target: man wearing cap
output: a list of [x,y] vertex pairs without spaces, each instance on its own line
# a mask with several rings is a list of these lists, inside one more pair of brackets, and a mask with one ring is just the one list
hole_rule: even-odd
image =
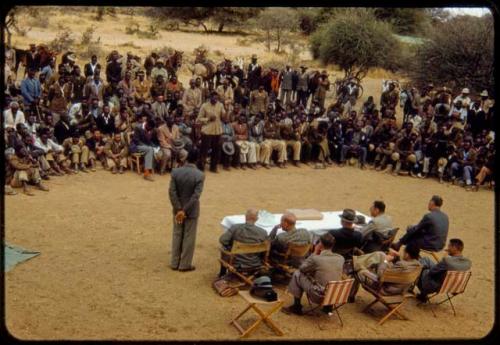
[[216,92],[212,92],[210,96],[210,100],[202,105],[196,119],[196,123],[201,125],[201,139],[200,160],[198,164],[200,170],[204,171],[204,169],[208,152],[211,148],[210,165],[210,171],[216,173],[217,171],[217,165],[220,159],[221,141],[222,127],[221,118],[226,114],[223,105],[218,100],[218,96]]
[[284,70],[280,73],[281,85],[281,92],[280,97],[281,103],[282,101],[285,106],[289,104],[291,100],[292,90],[292,83],[293,73],[294,73],[289,64],[287,64]]
[[253,54],[251,58],[251,62],[248,67],[247,72],[247,84],[250,90],[251,91],[256,90],[260,85],[262,70],[261,66],[257,63],[257,55]]
[[494,100],[490,98],[487,90],[483,90],[480,95],[481,99],[480,104],[480,109],[481,109],[487,114],[494,105]]
[[[302,310],[301,299],[304,292],[306,293],[308,298],[312,303],[321,304],[324,297],[324,290],[329,281],[342,281],[342,277],[344,262],[344,258],[340,255],[331,251],[335,248],[336,240],[328,232],[320,237],[320,241],[316,248],[316,252],[308,257],[293,274],[287,289],[294,296],[294,303],[282,309],[283,313],[291,314],[302,315]],[[326,313],[332,312],[332,306],[325,306],[322,311]]]
[[10,127],[15,128],[19,122],[20,123],[24,124],[26,123],[25,116],[23,112],[19,110],[19,103],[14,101],[13,100],[10,104],[8,109],[4,111],[3,115],[4,117],[4,126],[5,128]]
[[300,66],[301,70],[301,73],[299,74],[297,86],[297,104],[301,104],[305,107],[307,107],[308,96],[308,88],[309,76],[307,73],[307,67],[305,66]]
[[331,230],[329,232],[335,239],[336,246],[335,244],[334,252],[341,254],[346,260],[352,258],[353,250],[355,248],[360,248],[362,245],[362,236],[360,232],[354,230],[354,223],[356,220],[356,214],[354,210],[350,209],[344,209],[340,216],[342,228]]
[[189,88],[183,92],[182,102],[186,115],[192,115],[194,109],[200,109],[202,102],[202,97],[201,90],[196,87],[196,82],[194,78],[189,81]]
[[428,204],[428,209],[430,212],[426,214],[418,224],[408,227],[405,235],[392,245],[395,250],[399,250],[402,245],[407,245],[414,242],[419,248],[434,252],[441,251],[445,246],[448,233],[449,223],[448,216],[440,210],[444,200],[439,196],[433,195]]
[[459,100],[464,108],[468,108],[471,102],[471,100],[469,96],[470,92],[468,88],[463,88],[460,95],[459,95],[453,100],[453,104],[456,104],[458,100]]
[[[258,244],[264,242],[268,237],[267,231],[255,225],[258,219],[258,211],[255,209],[248,209],[245,215],[245,224],[236,224],[232,226],[220,236],[219,241],[225,250],[230,251],[234,241],[247,244]],[[239,255],[236,255],[234,261],[234,265],[237,269],[246,270],[259,269],[262,265],[262,256],[258,254],[243,254]],[[219,276],[220,278],[226,274],[226,268],[221,265]]]
[[136,102],[141,100],[144,101],[149,101],[150,99],[150,91],[152,84],[150,80],[145,79],[145,74],[143,70],[139,70],[137,73],[137,76],[132,83],[133,87],[134,87],[135,91],[133,95],[136,101]]

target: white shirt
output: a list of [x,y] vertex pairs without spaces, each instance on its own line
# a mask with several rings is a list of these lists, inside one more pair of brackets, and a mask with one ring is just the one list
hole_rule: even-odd
[[26,123],[24,114],[22,111],[18,110],[16,111],[15,120],[11,109],[8,109],[4,111],[4,124],[5,128],[10,127],[11,127],[15,128],[18,123],[22,123],[24,124]]
[[50,152],[48,151],[58,152],[62,152],[63,150],[63,146],[59,145],[49,138],[46,144],[43,143],[40,138],[36,138],[34,143],[35,147],[42,149],[45,153]]

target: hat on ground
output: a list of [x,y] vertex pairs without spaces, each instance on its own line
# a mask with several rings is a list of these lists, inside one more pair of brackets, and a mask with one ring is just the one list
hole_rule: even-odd
[[350,209],[344,209],[342,214],[338,216],[341,218],[341,219],[347,222],[351,222],[352,223],[356,221],[356,214],[354,210]]
[[463,88],[462,91],[463,94],[469,94],[470,92],[468,88]]
[[357,160],[357,159],[353,157],[352,156],[349,160],[349,165],[354,166]]
[[234,144],[231,142],[227,141],[222,144],[222,150],[225,154],[230,156],[234,154],[235,152]]
[[480,95],[481,96],[489,97],[488,96],[488,91],[487,90],[483,90]]
[[240,146],[240,152],[243,154],[247,154],[249,152],[249,148],[250,148],[248,143],[247,141],[243,141],[239,146]]
[[272,283],[270,277],[266,276],[262,276],[257,278],[253,281],[253,286],[256,287],[267,287],[272,288]]
[[416,155],[414,154],[410,154],[407,158],[407,159],[410,163],[415,164],[417,161]]
[[400,157],[399,153],[395,152],[393,154],[392,152],[391,159],[394,161],[399,161]]

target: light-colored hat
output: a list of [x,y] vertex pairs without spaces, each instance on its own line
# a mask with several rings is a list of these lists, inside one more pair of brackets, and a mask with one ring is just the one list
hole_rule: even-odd
[[415,164],[417,161],[416,155],[414,154],[410,154],[407,158],[407,159],[410,163]]
[[239,145],[240,149],[240,152],[243,154],[247,154],[249,151],[249,147],[250,149],[248,142],[244,141]]
[[394,161],[399,161],[400,157],[399,153],[395,152],[393,154],[392,152],[391,159]]
[[463,94],[469,94],[470,92],[468,88],[463,88],[462,91]]
[[235,150],[233,142],[227,141],[222,144],[222,151],[227,155],[232,156],[235,152]]
[[175,139],[173,142],[173,148],[177,150],[179,150],[183,149],[185,145],[183,141],[179,139]]
[[373,151],[375,149],[375,145],[373,144],[369,144],[368,146],[368,150],[371,151]]
[[437,163],[439,167],[442,167],[446,165],[447,164],[447,160],[444,158],[440,158]]
[[483,90],[480,95],[481,96],[489,97],[488,96],[488,91],[487,90]]
[[353,166],[353,164],[354,166],[356,162],[356,158],[352,157],[349,159],[349,165]]
[[68,56],[67,54],[67,59],[70,61],[75,62],[76,58],[77,57],[73,54],[69,54]]

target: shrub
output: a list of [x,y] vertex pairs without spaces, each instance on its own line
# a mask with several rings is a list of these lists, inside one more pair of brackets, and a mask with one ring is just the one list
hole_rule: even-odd
[[70,29],[66,26],[58,25],[58,32],[53,40],[49,44],[49,48],[54,51],[61,52],[70,50],[73,46],[75,42],[75,37],[74,39],[73,34]]

